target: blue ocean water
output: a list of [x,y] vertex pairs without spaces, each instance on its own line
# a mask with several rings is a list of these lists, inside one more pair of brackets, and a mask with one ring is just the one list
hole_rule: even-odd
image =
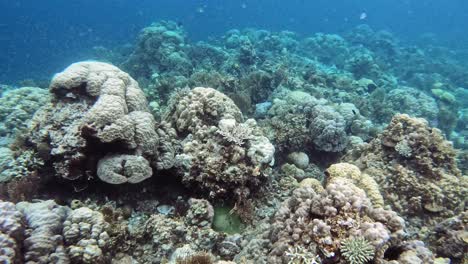
[[72,62],[88,58],[88,50],[96,46],[110,47],[134,42],[139,31],[152,22],[163,20],[173,20],[182,24],[187,31],[191,40],[201,40],[220,35],[230,29],[252,27],[273,30],[288,30],[311,36],[314,32],[339,33],[364,23],[376,29],[386,29],[403,39],[412,40],[425,33],[434,33],[440,42],[461,47],[468,47],[468,35],[463,33],[468,26],[468,1],[462,0],[377,0],[317,0],[313,1],[299,0],[282,1],[278,0],[247,0],[239,1],[205,0],[201,1],[181,0],[141,0],[137,1],[123,0],[72,0],[68,1],[56,0],[35,1],[31,0],[0,0],[1,13],[0,20],[0,83],[14,84],[20,80],[31,78],[38,79],[46,79]]

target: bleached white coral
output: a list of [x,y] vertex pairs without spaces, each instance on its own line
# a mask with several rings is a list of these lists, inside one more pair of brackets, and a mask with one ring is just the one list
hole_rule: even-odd
[[395,145],[395,149],[398,153],[399,154],[404,157],[408,158],[412,156],[412,152],[411,148],[408,144],[408,141],[406,140],[401,140]]
[[252,129],[246,124],[242,123],[238,123],[233,119],[223,119],[219,121],[217,133],[223,136],[224,139],[231,143],[237,144],[238,146],[242,146],[246,140],[250,139],[253,137],[252,133]]

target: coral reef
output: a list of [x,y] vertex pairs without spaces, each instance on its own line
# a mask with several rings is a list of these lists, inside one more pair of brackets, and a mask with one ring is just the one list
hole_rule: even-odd
[[118,48],[94,47],[91,55],[112,62],[127,72],[110,64],[94,61],[77,62],[53,77],[48,91],[40,88],[0,86],[0,198],[0,221],[0,263],[257,263],[261,264],[312,263],[466,263],[468,182],[466,178],[468,121],[466,62],[454,51],[439,47],[426,39],[424,45],[407,44],[387,31],[377,31],[363,24],[342,35],[322,33],[302,37],[290,31],[273,32],[258,29],[230,30],[221,37],[192,43],[180,22],[162,21],[142,29],[134,46],[126,45]]

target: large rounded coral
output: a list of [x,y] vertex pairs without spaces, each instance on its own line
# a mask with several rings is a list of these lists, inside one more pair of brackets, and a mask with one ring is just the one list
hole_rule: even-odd
[[273,244],[269,256],[269,263],[287,263],[292,248],[303,248],[307,251],[319,255],[323,258],[336,258],[343,242],[354,237],[361,237],[365,239],[376,255],[376,259],[380,260],[384,257],[382,249],[399,241],[403,238],[405,223],[395,212],[378,208],[374,208],[363,190],[355,186],[350,179],[343,177],[334,177],[327,185],[324,191],[317,193],[310,187],[300,187],[294,191],[292,196],[285,201],[278,210],[274,218],[270,234],[270,238]]
[[[52,102],[36,114],[33,120],[31,139],[39,153],[43,153],[49,165],[53,166],[57,176],[71,180],[89,180],[95,175],[107,182],[114,183],[126,182],[109,180],[108,170],[120,175],[120,166],[113,163],[98,161],[109,155],[121,160],[141,160],[147,163],[146,168],[135,170],[126,169],[120,177],[131,178],[128,182],[138,182],[151,176],[150,166],[157,167],[162,163],[159,158],[160,142],[160,133],[156,130],[161,129],[147,109],[147,103],[144,95],[137,83],[127,74],[116,67],[109,64],[97,62],[80,62],[71,65],[62,72],[55,75],[50,85],[50,92],[52,96]],[[127,175],[142,170],[147,170],[143,175]],[[98,165],[107,166],[98,170]]]
[[244,123],[242,114],[233,101],[223,94],[211,88],[197,87],[190,91],[184,91],[176,95],[172,100],[167,119],[175,127],[182,142],[182,153],[177,156],[179,168],[183,175],[183,182],[189,185],[204,190],[207,196],[212,198],[216,197],[233,198],[235,202],[242,203],[254,190],[258,189],[267,178],[269,166],[273,163],[274,148],[267,138],[263,136],[254,120],[248,120]]
[[428,230],[433,228],[434,224],[465,210],[468,193],[468,182],[466,177],[462,175],[456,164],[456,153],[450,142],[446,141],[439,130],[428,126],[427,121],[417,118],[412,118],[407,115],[396,115],[386,129],[375,139],[370,142],[358,158],[353,161],[364,173],[372,176],[378,184],[386,203],[408,220],[413,228],[413,234],[423,240],[427,233],[418,231],[422,228]]
[[339,152],[345,149],[347,145],[348,139],[346,132],[346,121],[344,117],[324,100],[319,100],[304,92],[298,91],[293,91],[288,94],[285,99],[275,99],[269,112],[270,118],[261,123],[264,129],[271,139],[274,140],[280,150],[304,150],[304,146],[312,145],[315,150],[327,152]]

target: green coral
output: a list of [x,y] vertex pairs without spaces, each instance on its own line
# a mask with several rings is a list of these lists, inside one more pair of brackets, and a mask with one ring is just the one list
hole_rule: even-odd
[[363,264],[373,259],[374,255],[374,248],[370,242],[363,237],[351,237],[341,242],[341,246],[340,250],[342,255],[348,263],[353,264]]
[[456,100],[455,96],[451,93],[442,89],[432,89],[431,91],[434,96],[443,101],[445,101],[449,103],[455,103],[456,101]]

